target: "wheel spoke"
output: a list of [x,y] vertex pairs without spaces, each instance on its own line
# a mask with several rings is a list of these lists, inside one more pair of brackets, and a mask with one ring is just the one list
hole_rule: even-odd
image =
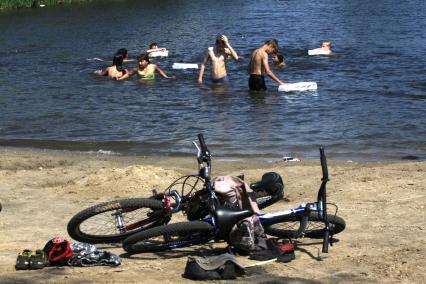
[[[116,223],[116,217],[114,212],[109,211],[96,215],[86,220],[80,224],[80,231],[85,234],[90,235],[116,235],[121,233],[119,228],[117,228]],[[129,226],[134,223],[142,220],[148,218],[149,214],[152,213],[152,210],[148,208],[136,208],[138,209],[126,210],[121,210],[126,212],[121,212],[121,216],[123,223],[125,227]]]

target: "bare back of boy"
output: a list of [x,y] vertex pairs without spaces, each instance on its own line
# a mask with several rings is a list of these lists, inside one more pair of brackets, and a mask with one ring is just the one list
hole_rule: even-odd
[[260,49],[257,49],[252,53],[250,62],[248,68],[248,73],[251,74],[258,75],[262,75],[263,73],[262,71],[264,67],[263,66],[263,62],[268,60],[268,55],[266,52],[259,48]]

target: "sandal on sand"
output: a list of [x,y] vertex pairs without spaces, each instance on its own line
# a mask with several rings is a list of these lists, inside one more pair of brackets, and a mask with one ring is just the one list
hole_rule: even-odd
[[25,249],[18,254],[15,266],[16,271],[17,270],[24,270],[29,269],[29,264],[31,256],[34,252],[28,249]]
[[46,255],[44,251],[42,250],[36,250],[33,255],[31,255],[29,262],[29,269],[41,269],[47,266],[48,266],[48,260]]

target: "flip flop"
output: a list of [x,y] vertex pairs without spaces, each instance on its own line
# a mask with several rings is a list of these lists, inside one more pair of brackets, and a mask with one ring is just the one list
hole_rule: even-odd
[[36,250],[33,255],[31,255],[29,262],[29,269],[41,269],[47,266],[48,266],[48,260],[46,255],[44,251],[42,250]]
[[16,271],[17,270],[24,270],[29,269],[29,266],[31,255],[35,253],[34,252],[28,249],[25,249],[18,254],[15,266]]

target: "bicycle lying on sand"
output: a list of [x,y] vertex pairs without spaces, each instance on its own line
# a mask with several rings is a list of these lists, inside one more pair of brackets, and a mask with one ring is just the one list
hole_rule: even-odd
[[[200,166],[200,175],[205,181],[205,191],[209,194],[208,205],[209,215],[202,220],[174,223],[150,228],[132,235],[123,241],[123,248],[128,252],[133,253],[163,251],[205,243],[213,239],[217,241],[222,240],[226,241],[233,226],[238,222],[254,214],[252,210],[237,210],[223,207],[210,182],[210,153],[203,139],[199,137],[200,146],[197,145],[199,159],[205,163]],[[267,234],[284,238],[297,238],[301,237],[318,238],[323,238],[323,246],[322,251],[326,253],[334,235],[339,233],[345,229],[345,221],[337,215],[337,205],[335,215],[327,213],[326,190],[326,184],[328,180],[328,172],[325,154],[323,148],[320,148],[320,157],[323,175],[316,202],[303,204],[296,208],[257,215]],[[178,198],[174,210],[178,210],[181,204]]]
[[[74,240],[90,243],[113,243],[120,242],[131,235],[151,228],[167,224],[175,213],[181,211],[186,215],[188,220],[201,220],[209,214],[208,203],[210,192],[210,174],[205,174],[211,172],[211,156],[202,153],[196,142],[192,142],[197,148],[197,159],[199,166],[199,173],[195,175],[185,175],[174,181],[163,193],[157,194],[149,198],[134,198],[117,200],[103,203],[90,207],[76,214],[69,222],[67,228],[69,234]],[[283,198],[284,183],[278,174],[270,172],[263,175],[261,181],[249,185],[254,191],[259,208],[264,208]],[[205,145],[203,136],[199,133],[199,144]],[[175,189],[180,186],[181,192]]]

